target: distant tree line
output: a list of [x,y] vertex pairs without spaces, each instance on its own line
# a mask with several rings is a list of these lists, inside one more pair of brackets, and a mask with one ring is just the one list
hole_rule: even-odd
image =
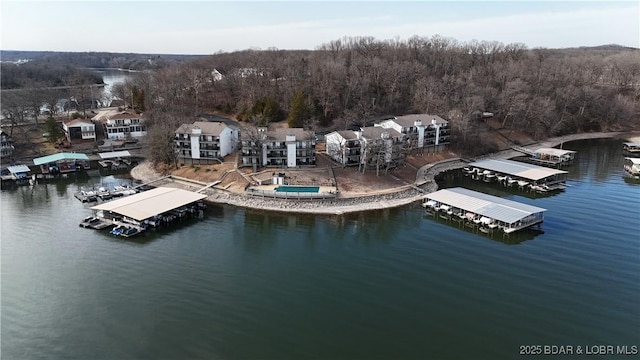
[[85,69],[81,69],[71,65],[53,64],[38,62],[29,62],[21,64],[5,63],[3,62],[0,67],[0,82],[2,90],[12,89],[56,87],[71,86],[87,84],[103,84],[101,76],[95,73]]
[[117,68],[135,70],[154,70],[171,64],[175,64],[190,59],[195,59],[203,55],[140,54],[130,53],[88,52],[59,52],[37,51],[23,51],[1,50],[0,57],[4,62],[9,61],[15,61],[27,59],[37,63],[50,64],[68,65],[81,68]]

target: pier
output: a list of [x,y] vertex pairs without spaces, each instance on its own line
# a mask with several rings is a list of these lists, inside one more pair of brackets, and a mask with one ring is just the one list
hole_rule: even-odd
[[456,187],[458,188],[443,189],[427,195],[423,207],[444,218],[463,222],[470,227],[478,227],[486,231],[501,230],[507,234],[543,223],[543,213],[546,209],[541,208],[466,189],[467,188]]
[[565,188],[566,177],[567,171],[559,170],[510,160],[500,159],[488,159],[470,163],[462,169],[465,174],[471,175],[473,179],[489,182],[496,181],[506,186],[517,186],[522,189],[543,192],[561,190]]
[[103,228],[114,224],[111,234],[121,235],[126,237],[141,233],[149,227],[157,227],[197,213],[204,205],[200,203],[207,196],[199,193],[176,188],[160,187],[119,199],[107,202],[91,207],[94,212],[94,218],[87,218],[80,223],[81,227],[98,229],[93,224],[109,224],[105,226],[99,225]]
[[561,167],[570,165],[573,161],[577,152],[572,150],[561,149],[544,147],[533,150],[514,146],[513,149],[530,156],[521,158],[523,161],[549,167]]

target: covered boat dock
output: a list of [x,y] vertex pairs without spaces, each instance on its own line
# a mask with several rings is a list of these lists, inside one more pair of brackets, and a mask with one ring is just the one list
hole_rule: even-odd
[[492,229],[498,228],[507,234],[542,223],[545,209],[509,200],[459,187],[443,189],[427,195],[423,207],[445,214],[450,217],[485,228]]
[[30,177],[30,171],[31,171],[29,167],[25,165],[12,165],[14,166],[9,166],[5,169],[0,172],[0,178],[3,180],[14,180],[18,181],[23,180],[28,180]]
[[563,149],[551,148],[540,148],[533,151],[533,156],[529,160],[535,163],[547,166],[563,166],[568,165],[572,163],[575,157],[576,151]]
[[150,226],[155,227],[168,223],[195,213],[202,207],[200,203],[207,195],[176,188],[159,187],[120,199],[107,202],[91,207],[100,221],[116,225],[133,227],[140,232]]
[[640,142],[626,142],[624,143],[623,144],[623,151],[628,154],[633,155],[640,155]]
[[561,190],[565,188],[566,177],[568,172],[561,170],[510,160],[502,159],[488,159],[470,163],[466,168],[472,175],[481,176],[485,179],[490,176],[500,182],[507,186],[511,186],[515,184],[521,188],[527,188],[531,190],[543,192],[557,190]]
[[89,159],[87,155],[83,153],[59,153],[33,159],[34,164],[41,167],[40,168],[42,174],[61,174],[79,171],[85,169],[89,169]]
[[109,169],[125,169],[131,166],[131,156],[130,151],[124,150],[122,151],[102,152],[98,154],[100,158],[98,161],[101,167]]

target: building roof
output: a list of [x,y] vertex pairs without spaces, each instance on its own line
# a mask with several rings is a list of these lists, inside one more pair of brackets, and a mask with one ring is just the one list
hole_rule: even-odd
[[107,114],[106,116],[107,120],[126,119],[134,119],[143,118],[143,114],[136,114],[135,112],[127,111],[122,111],[114,114]]
[[544,154],[561,157],[562,156],[567,154],[576,153],[576,151],[562,149],[552,148],[540,148],[538,149],[533,152],[540,154]]
[[31,171],[29,167],[25,165],[17,165],[13,166],[9,166],[7,169],[10,173],[14,174],[18,173],[29,172]]
[[103,152],[98,154],[102,160],[103,159],[119,158],[126,157],[130,157],[131,155],[129,151],[116,151],[112,152]]
[[210,114],[202,113],[204,114],[199,114],[197,117],[202,120],[210,122],[221,122],[226,124],[227,126],[232,127],[238,128],[240,127],[238,122],[230,118],[219,115]]
[[336,133],[340,135],[343,138],[347,140],[355,140],[358,138],[357,134],[353,131],[346,130],[342,130],[340,131],[336,131]]
[[378,139],[382,138],[382,134],[386,132],[392,138],[399,137],[403,135],[394,129],[388,128],[378,127],[372,126],[374,127],[365,127],[361,128],[362,133],[362,137],[366,139]]
[[308,140],[312,138],[312,135],[310,135],[310,132],[306,131],[302,128],[278,128],[278,129],[267,131],[266,135],[268,140],[281,141],[286,141],[286,136],[293,135],[296,137],[296,140]]
[[488,159],[470,163],[469,166],[475,167],[493,171],[523,178],[535,181],[559,174],[565,174],[567,171],[553,169],[545,167],[510,160],[500,159]]
[[141,221],[180,207],[206,198],[206,195],[176,188],[160,187],[119,199],[107,202],[91,207],[92,210],[100,210],[113,212],[130,218],[139,221]]
[[86,154],[80,153],[59,153],[46,156],[33,159],[34,165],[40,165],[58,161],[63,160],[89,160]]
[[546,211],[546,209],[533,206],[509,200],[459,187],[455,188],[443,189],[427,195],[427,199],[434,200],[470,212],[484,216],[503,222],[511,224],[516,222],[530,215]]
[[207,135],[220,136],[221,132],[228,126],[224,123],[220,122],[202,122],[198,121],[191,124],[182,124],[174,133],[186,134],[190,134],[194,128],[198,128],[202,130],[202,135]]
[[409,127],[414,126],[416,120],[422,120],[422,125],[426,126],[432,124],[432,120],[436,120],[436,124],[448,124],[448,122],[437,115],[425,114],[408,114],[410,115],[397,116],[393,121],[404,127]]
[[68,127],[69,127],[77,125],[84,125],[82,124],[89,125],[94,125],[94,123],[92,121],[84,119],[72,119],[74,120],[65,121],[64,124]]

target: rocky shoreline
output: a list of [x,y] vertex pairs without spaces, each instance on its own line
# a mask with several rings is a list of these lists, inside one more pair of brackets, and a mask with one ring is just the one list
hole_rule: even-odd
[[[356,197],[352,197],[318,200],[293,200],[266,198],[244,194],[238,194],[215,188],[209,188],[204,191],[207,196],[206,201],[217,204],[225,204],[258,210],[268,211],[331,215],[339,215],[349,213],[393,208],[407,205],[423,200],[426,194],[437,190],[438,186],[435,182],[435,177],[442,172],[463,167],[467,163],[461,159],[455,158],[424,166],[418,170],[415,186],[397,192]],[[626,133],[616,132],[577,134],[548,139],[525,147],[552,147],[565,142],[588,139],[611,138],[618,137]],[[156,173],[148,163],[143,163],[131,170],[131,177],[145,183],[161,178],[160,174]],[[192,190],[196,187],[201,189],[202,184],[190,183],[183,181],[173,181],[169,178],[162,178],[162,185],[188,188]],[[500,152],[483,156],[482,158],[496,157],[501,158],[511,158],[522,154],[512,150],[505,150]]]

